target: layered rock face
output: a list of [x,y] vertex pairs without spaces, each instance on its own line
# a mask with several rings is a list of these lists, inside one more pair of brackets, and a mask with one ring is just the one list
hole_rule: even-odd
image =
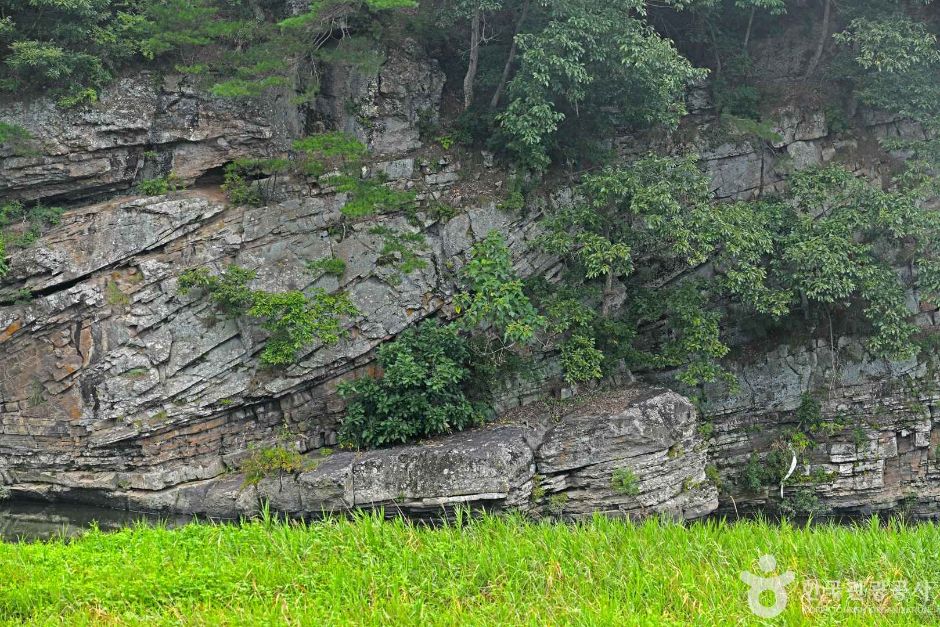
[[[12,252],[0,299],[0,471],[14,493],[108,502],[129,490],[146,494],[217,477],[236,468],[251,446],[276,443],[304,452],[334,444],[341,405],[335,391],[337,383],[369,365],[374,347],[446,305],[453,292],[453,278],[473,243],[494,229],[507,232],[522,274],[542,273],[552,261],[525,255],[533,231],[532,218],[519,219],[497,210],[494,201],[464,203],[462,214],[444,224],[426,216],[416,225],[402,217],[383,217],[381,226],[426,234],[425,267],[406,276],[380,260],[383,240],[371,232],[377,223],[347,223],[339,211],[348,198],[329,189],[299,186],[279,191],[286,200],[262,208],[229,207],[217,187],[201,187],[160,197],[119,197],[66,212],[60,225],[32,246]],[[92,109],[61,113],[44,101],[14,105],[2,116],[27,127],[47,154],[3,159],[0,184],[22,198],[50,197],[67,192],[92,193],[129,184],[139,173],[139,160],[127,169],[124,159],[155,142],[154,127],[177,129],[162,136],[175,173],[190,180],[234,157],[277,150],[279,138],[270,111],[256,119],[250,109],[207,110],[217,103],[197,95],[190,100],[191,117],[176,125],[157,104],[168,96],[142,79],[117,83]],[[260,368],[257,357],[265,333],[241,320],[221,320],[203,300],[177,296],[177,278],[188,267],[220,268],[233,263],[259,271],[253,286],[271,291],[317,287],[346,290],[362,315],[348,322],[351,336],[335,346],[311,346],[295,366],[281,370]],[[455,200],[460,166],[443,157],[415,162],[417,116],[426,105],[437,110],[443,78],[435,64],[406,51],[392,55],[377,76],[352,80],[360,105],[374,112],[366,139],[380,154],[401,142],[396,158],[371,164],[399,186]],[[314,275],[307,263],[333,255],[348,261],[342,277]],[[99,160],[99,169],[79,170],[59,167],[63,164]],[[332,87],[332,97],[342,99],[339,85]]]
[[326,128],[337,128],[358,137],[374,155],[396,154],[421,147],[420,128],[422,124],[432,126],[437,122],[444,77],[436,62],[429,60],[415,40],[405,40],[402,46],[391,51],[389,57],[375,75],[367,75],[351,64],[341,63],[326,67],[320,82],[320,93],[309,116]]
[[[532,226],[515,222],[492,206],[473,208],[444,226],[429,223],[428,267],[403,278],[379,263],[382,241],[364,225],[335,242],[329,230],[339,222],[344,195],[308,196],[261,208],[232,207],[194,190],[175,196],[109,202],[67,214],[61,226],[38,244],[13,254],[8,281],[33,292],[32,301],[0,308],[0,345],[4,354],[0,451],[14,482],[44,483],[52,490],[91,489],[108,491],[124,486],[158,490],[184,481],[215,476],[229,467],[228,456],[242,454],[250,444],[290,434],[301,451],[334,443],[339,404],[333,391],[338,381],[370,361],[372,348],[441,307],[450,293],[451,269],[473,242],[495,228],[515,233],[514,249],[524,250]],[[349,338],[333,346],[312,346],[296,365],[282,371],[258,367],[263,332],[238,320],[219,319],[205,300],[177,296],[177,276],[189,266],[223,267],[230,262],[259,270],[255,285],[274,291],[320,287],[345,289],[361,312]],[[343,276],[314,279],[305,263],[334,254],[350,261]],[[385,223],[409,229],[401,218]]]
[[[725,394],[710,401],[705,409],[714,422],[714,435],[710,442],[710,456],[723,481],[722,511],[726,513],[778,508],[783,505],[800,514],[863,516],[878,512],[901,512],[916,517],[936,517],[940,507],[940,417],[940,381],[933,351],[925,351],[920,358],[898,363],[871,358],[857,339],[842,338],[834,351],[825,340],[792,347],[783,345],[734,368],[742,391],[731,399]],[[785,482],[783,499],[777,483],[755,490],[744,485],[743,477],[753,454],[758,465],[768,452],[788,441],[789,433],[801,428],[797,409],[808,395],[820,400],[819,424],[806,451],[799,453],[800,462],[792,477]],[[932,316],[923,316],[922,325],[932,327]]]
[[286,147],[289,133],[296,130],[297,122],[273,101],[247,104],[212,98],[187,84],[179,77],[160,78],[145,74],[118,80],[102,91],[100,101],[88,107],[66,110],[57,107],[54,100],[45,98],[5,105],[0,112],[3,121],[26,128],[34,137],[23,146],[8,147],[0,152],[0,198],[30,200],[67,197],[72,199],[128,189],[141,178],[151,178],[173,172],[185,182],[191,182],[207,171],[240,157],[264,155]]
[[[230,516],[255,514],[264,502],[276,511],[308,517],[360,508],[384,508],[388,515],[402,513],[412,517],[435,516],[463,507],[518,511],[575,518],[595,512],[641,516],[657,513],[690,520],[711,512],[717,505],[717,490],[704,477],[705,450],[696,439],[696,413],[689,402],[674,392],[637,385],[580,399],[561,407],[538,403],[508,414],[497,424],[412,445],[364,452],[334,452],[310,455],[305,463],[310,469],[297,474],[266,477],[255,485],[247,485],[241,475],[233,475],[154,493],[131,489],[115,496],[131,506],[160,511]],[[631,478],[629,485],[617,484],[618,473]]]
[[[474,243],[494,229],[505,234],[521,276],[553,273],[555,261],[530,250],[540,208],[509,214],[495,207],[506,174],[471,158],[422,148],[418,126],[438,115],[444,75],[419,49],[406,43],[372,76],[335,66],[323,74],[323,95],[307,110],[281,110],[279,102],[238,104],[212,99],[172,78],[157,84],[147,75],[116,82],[92,108],[63,112],[44,100],[3,105],[0,120],[22,125],[36,136],[32,154],[0,154],[0,195],[23,200],[89,197],[127,189],[142,178],[173,172],[190,182],[238,157],[279,154],[298,130],[346,129],[368,144],[375,159],[370,168],[423,198],[438,197],[461,211],[448,221],[420,213],[417,222],[390,216],[369,224],[344,221],[339,211],[348,198],[330,189],[298,185],[279,188],[278,201],[260,208],[230,206],[215,185],[158,197],[118,196],[69,210],[60,224],[28,248],[12,251],[10,272],[0,283],[0,475],[14,494],[95,502],[118,507],[227,516],[253,513],[262,500],[296,516],[378,505],[420,517],[460,504],[574,517],[596,512],[698,518],[718,506],[714,481],[722,483],[721,512],[777,504],[773,485],[751,494],[737,481],[753,453],[763,455],[788,432],[803,394],[823,391],[823,419],[833,425],[806,456],[808,464],[784,490],[788,496],[809,488],[827,510],[848,513],[907,507],[920,514],[936,511],[937,479],[933,412],[940,387],[929,363],[891,364],[873,361],[849,339],[836,355],[817,341],[800,348],[762,347],[757,358],[735,364],[742,393],[713,395],[706,407],[714,429],[700,429],[691,405],[678,394],[644,386],[618,389],[571,406],[530,405],[487,427],[418,444],[362,453],[331,452],[343,406],[335,390],[339,382],[373,370],[374,348],[429,315],[448,315],[457,274]],[[677,135],[624,142],[623,150],[697,150],[721,198],[746,198],[773,191],[793,168],[838,161],[865,175],[878,177],[894,164],[871,148],[879,136],[917,136],[918,128],[868,115],[864,132],[852,136],[833,132],[821,112],[785,106],[775,116],[779,139],[771,143],[725,131],[702,98]],[[202,299],[177,295],[179,274],[197,266],[220,270],[231,262],[259,272],[251,287],[273,291],[318,287],[346,290],[362,315],[346,322],[351,335],[335,346],[309,346],[297,364],[282,370],[258,367],[264,332],[244,321],[223,319]],[[306,455],[307,469],[296,475],[272,476],[250,486],[235,472],[252,447],[275,443]],[[426,267],[405,276],[384,261],[376,224],[424,234]],[[508,381],[498,395],[501,410],[529,403],[559,384],[557,362],[539,355],[532,381]],[[335,255],[348,264],[341,277],[312,275],[307,262]]]

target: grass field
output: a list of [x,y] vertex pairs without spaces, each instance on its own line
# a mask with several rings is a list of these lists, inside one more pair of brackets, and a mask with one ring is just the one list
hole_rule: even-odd
[[749,608],[741,571],[763,574],[757,560],[763,553],[776,556],[776,572],[794,571],[785,612],[766,624],[926,624],[940,621],[940,527],[931,524],[879,526],[876,521],[856,527],[822,526],[803,528],[760,522],[709,522],[684,526],[656,521],[635,524],[599,518],[576,526],[527,522],[519,518],[486,518],[434,528],[364,516],[352,520],[334,520],[306,525],[261,521],[237,525],[192,524],[173,530],[141,526],[114,533],[90,532],[78,540],[0,545],[0,619],[9,623],[101,624],[440,624],[579,624],[761,624]]

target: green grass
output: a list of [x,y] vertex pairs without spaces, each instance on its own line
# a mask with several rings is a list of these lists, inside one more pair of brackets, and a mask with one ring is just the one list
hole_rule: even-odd
[[[738,576],[743,569],[758,573],[757,557],[767,552],[777,556],[777,571],[792,569],[796,574],[786,612],[770,624],[920,624],[936,621],[936,592],[940,591],[940,527],[929,524],[908,527],[900,524],[802,528],[758,522],[695,524],[687,527],[654,521],[638,524],[601,518],[573,526],[526,522],[517,517],[484,519],[433,528],[363,516],[356,519],[300,525],[260,521],[237,525],[193,524],[174,530],[141,526],[115,533],[91,532],[76,541],[29,544],[0,544],[0,618],[8,623],[253,624],[441,624],[445,625],[758,624],[746,605],[746,587]],[[800,601],[800,590],[809,579],[863,582],[863,602],[846,598],[821,605]],[[916,597],[881,599],[871,587],[878,582],[930,583],[928,603]]]

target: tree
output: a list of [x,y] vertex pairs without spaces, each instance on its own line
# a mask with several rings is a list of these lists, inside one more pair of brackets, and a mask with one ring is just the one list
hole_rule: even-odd
[[174,70],[205,79],[215,95],[226,97],[250,97],[290,83],[297,64],[311,60],[326,43],[347,37],[349,21],[360,21],[366,30],[377,25],[377,15],[384,11],[415,6],[414,0],[317,0],[303,13],[285,18],[278,11],[254,0],[0,0],[0,91],[49,90],[68,106],[96,99],[98,90],[126,63],[145,60],[164,64],[171,63]]
[[517,346],[527,344],[545,324],[545,320],[538,313],[523,290],[523,284],[513,269],[510,252],[502,236],[496,231],[492,231],[472,248],[470,260],[460,273],[465,288],[454,300],[456,313],[461,315],[460,323],[465,329],[482,331],[486,337],[487,353],[488,358],[499,360],[501,355]]
[[94,99],[97,95],[91,90],[107,82],[117,66],[138,54],[147,19],[140,14],[135,2],[117,2],[107,0],[0,0],[0,55],[4,66],[0,71],[0,91],[13,92],[26,90],[49,89],[56,95],[74,97],[81,92],[84,99]]
[[858,97],[868,105],[920,123],[926,132],[926,140],[916,141],[889,140],[886,147],[913,150],[918,157],[940,164],[940,144],[935,138],[940,127],[940,51],[934,27],[922,20],[915,19],[896,8],[892,11],[887,11],[873,15],[864,13],[851,20],[845,30],[835,36],[836,41],[850,52],[852,65],[849,75],[853,80]]
[[495,109],[499,106],[502,95],[509,78],[516,57],[517,43],[515,35],[521,32],[528,16],[531,0],[524,0],[518,20],[515,27],[513,39],[500,78],[499,82],[492,96],[490,103],[490,108]]
[[538,243],[546,251],[564,255],[576,263],[587,280],[602,279],[604,283],[600,312],[603,317],[609,315],[613,305],[615,281],[631,274],[634,269],[634,254],[650,254],[649,244],[656,241],[657,245],[671,241],[674,251],[685,256],[693,263],[701,263],[711,242],[707,236],[683,222],[686,215],[696,215],[707,211],[711,205],[708,179],[701,173],[693,156],[680,159],[650,155],[625,167],[609,166],[598,173],[585,176],[578,190],[579,201],[560,210],[546,222],[547,232]]
[[735,7],[739,9],[749,10],[749,15],[746,29],[743,41],[743,49],[747,50],[752,30],[755,14],[758,9],[766,11],[773,15],[779,15],[786,12],[786,5],[785,0],[735,0]]
[[[849,321],[867,335],[871,354],[881,357],[908,357],[916,352],[908,293],[933,303],[940,299],[940,216],[924,202],[937,192],[928,168],[909,170],[888,191],[837,166],[795,173],[785,196],[745,202],[712,202],[707,181],[693,158],[649,157],[583,177],[577,201],[548,217],[541,248],[565,257],[572,290],[564,299],[539,298],[549,324],[574,337],[592,337],[609,362],[624,359],[633,366],[651,368],[680,367],[680,379],[692,385],[724,376],[715,362],[729,351],[721,337],[722,311],[737,308],[749,315],[779,320],[796,312],[820,326],[836,319]],[[580,308],[597,303],[598,316],[584,315]],[[903,280],[896,268],[910,266],[912,281]]]
[[606,126],[630,124],[675,124],[684,113],[683,95],[688,82],[704,75],[679,54],[669,40],[663,38],[639,17],[645,16],[645,5],[638,0],[559,0],[549,4],[547,24],[537,32],[518,34],[515,40],[521,53],[519,69],[509,85],[509,105],[498,118],[509,149],[520,163],[530,169],[543,170],[550,164],[550,156],[560,129],[571,133],[577,122]]

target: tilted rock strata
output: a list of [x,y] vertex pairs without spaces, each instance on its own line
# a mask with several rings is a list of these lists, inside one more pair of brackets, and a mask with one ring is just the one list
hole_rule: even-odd
[[[527,512],[572,518],[599,512],[615,515],[645,516],[663,514],[682,519],[698,518],[711,512],[717,505],[717,492],[704,476],[706,455],[697,439],[695,410],[687,400],[674,392],[637,385],[578,400],[560,416],[553,416],[551,406],[538,403],[496,424],[419,443],[363,452],[338,451],[325,456],[313,452],[305,463],[313,468],[296,474],[275,474],[249,486],[238,473],[203,481],[195,481],[164,490],[118,489],[107,495],[108,502],[148,511],[233,517],[256,514],[266,503],[272,510],[294,516],[310,517],[362,508],[384,508],[387,513],[421,517],[448,514],[459,506]],[[636,493],[619,493],[611,479],[617,470],[631,472],[636,478]],[[28,492],[31,486],[21,485],[14,490]]]

